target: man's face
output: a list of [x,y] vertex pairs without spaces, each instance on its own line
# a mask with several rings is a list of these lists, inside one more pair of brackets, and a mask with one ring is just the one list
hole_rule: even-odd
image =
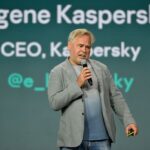
[[70,52],[70,57],[69,59],[71,63],[75,65],[80,64],[82,59],[89,59],[90,55],[91,44],[91,40],[90,36],[86,35],[82,35],[84,36],[79,36],[74,39],[74,40],[69,42],[68,44],[68,48]]

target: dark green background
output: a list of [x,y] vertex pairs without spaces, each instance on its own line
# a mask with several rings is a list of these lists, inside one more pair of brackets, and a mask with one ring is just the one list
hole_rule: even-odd
[[[52,41],[62,41],[64,47],[66,44],[69,32],[76,28],[86,28],[92,31],[96,37],[96,41],[94,45],[105,46],[119,46],[121,41],[125,41],[126,45],[131,46],[141,46],[142,49],[138,58],[134,63],[128,58],[116,58],[110,57],[106,58],[102,57],[96,59],[108,65],[112,73],[116,72],[120,74],[121,76],[134,77],[135,80],[130,92],[126,93],[122,91],[133,114],[138,124],[140,131],[138,136],[134,138],[128,138],[125,136],[123,127],[116,118],[117,128],[117,142],[113,146],[112,150],[136,150],[146,150],[150,149],[149,139],[150,129],[149,131],[150,123],[150,117],[148,117],[150,112],[150,95],[149,97],[150,82],[149,78],[150,74],[149,68],[150,26],[149,24],[143,25],[139,25],[134,22],[130,25],[125,24],[119,25],[112,23],[104,27],[103,30],[99,30],[96,25],[87,25],[89,24],[79,25],[57,24],[55,19],[56,15],[55,11],[57,3],[65,6],[67,4],[72,4],[74,9],[81,9],[85,10],[90,9],[94,9],[99,10],[108,9],[113,11],[117,9],[128,10],[133,9],[137,10],[142,9],[148,10],[149,0],[140,0],[132,1],[128,0],[124,1],[115,0],[111,1],[102,0],[72,1],[61,1],[57,0],[53,1],[48,0],[24,1],[15,0],[11,1],[5,0],[0,0],[0,9],[8,9],[12,10],[17,8],[22,10],[27,9],[33,9],[37,10],[46,9],[50,10],[52,14],[51,22],[47,25],[35,24],[23,24],[15,25],[11,24],[7,30],[0,30],[0,44],[6,41],[11,41],[15,43],[17,41],[27,41],[25,42],[36,41],[41,43],[44,52],[49,52],[49,43]],[[47,73],[57,64],[64,60],[66,58],[53,58],[47,57],[44,61],[40,58],[33,58],[29,57],[23,58],[15,58],[17,57],[5,58],[0,53],[0,150],[56,150],[56,138],[59,122],[59,113],[52,110],[49,106],[47,94],[47,91],[41,92],[36,92],[32,89],[27,89],[23,87],[18,89],[12,88],[8,85],[8,76],[12,73],[16,72],[21,74],[25,77],[30,77],[34,78],[36,86],[44,85],[44,79],[45,73]]]

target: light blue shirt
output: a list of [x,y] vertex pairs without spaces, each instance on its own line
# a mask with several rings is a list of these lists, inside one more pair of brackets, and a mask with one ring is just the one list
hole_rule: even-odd
[[[83,140],[100,140],[109,139],[107,131],[105,125],[102,113],[101,102],[100,96],[98,91],[98,87],[97,80],[96,76],[93,70],[90,65],[91,64],[88,64],[88,68],[89,68],[92,74],[93,85],[91,87],[88,82],[86,82],[83,88],[84,95],[83,95],[85,111],[85,118],[84,135]],[[76,70],[77,75],[79,75],[82,69],[82,66],[77,65],[79,66],[74,66],[75,72]]]

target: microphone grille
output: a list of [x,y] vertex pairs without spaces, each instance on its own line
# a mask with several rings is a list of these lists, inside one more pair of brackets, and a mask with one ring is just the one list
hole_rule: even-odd
[[86,59],[82,59],[81,61],[81,65],[83,65],[87,64],[87,63]]

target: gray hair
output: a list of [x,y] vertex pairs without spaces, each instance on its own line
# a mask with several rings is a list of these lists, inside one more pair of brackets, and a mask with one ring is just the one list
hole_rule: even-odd
[[68,38],[68,42],[72,41],[78,36],[88,35],[91,39],[91,44],[93,44],[95,40],[95,38],[92,32],[91,32],[86,29],[76,29],[71,32],[70,33]]

